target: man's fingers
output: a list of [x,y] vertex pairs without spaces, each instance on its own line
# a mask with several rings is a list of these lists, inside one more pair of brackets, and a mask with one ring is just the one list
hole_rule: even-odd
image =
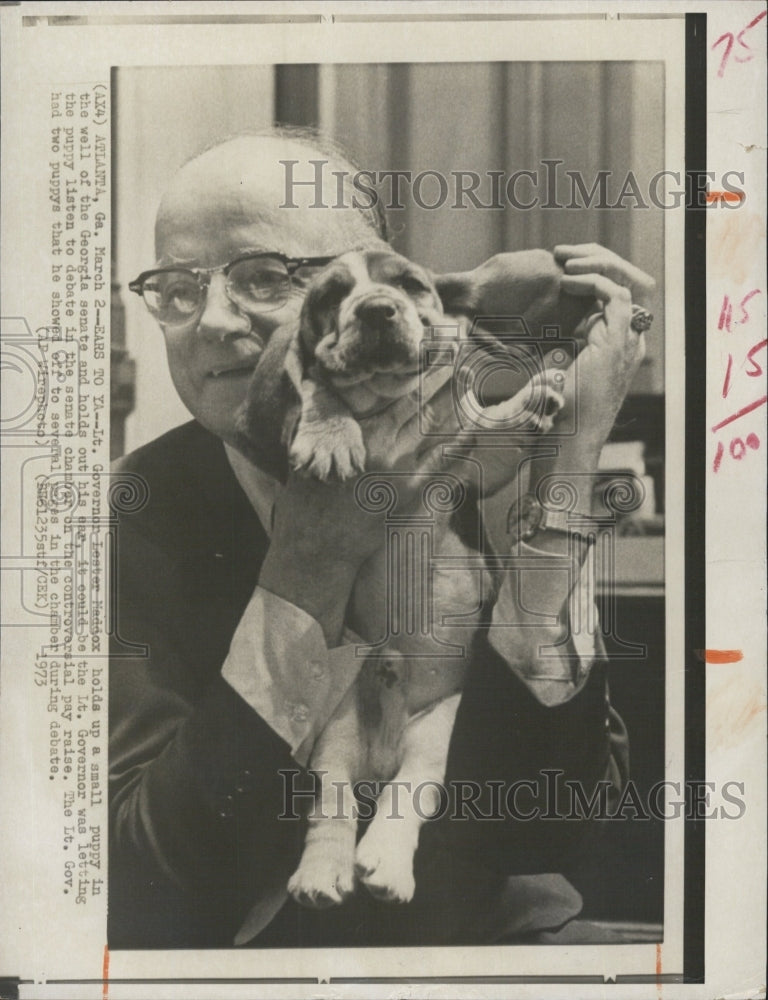
[[613,252],[596,243],[584,243],[586,244],[569,245],[561,244],[554,247],[553,252],[555,259],[562,263],[572,258],[579,258],[604,256]]
[[625,287],[617,284],[610,279],[602,275],[588,274],[590,275],[565,275],[562,280],[563,289],[575,295],[591,296],[602,302],[606,326],[609,331],[626,334],[630,329],[632,298],[630,291]]
[[604,302],[615,301],[627,303],[628,312],[632,299],[631,294],[628,288],[617,283],[604,275],[591,273],[583,275],[564,275],[561,280],[563,289],[573,295],[597,298]]
[[595,273],[606,275],[609,269],[609,263],[604,257],[590,256],[575,256],[564,260],[563,265],[566,273],[573,274]]
[[604,275],[618,284],[633,288],[649,288],[653,286],[653,280],[638,268],[619,258],[614,259],[602,256],[572,257],[565,262],[564,267],[567,274],[582,274],[595,273]]
[[651,276],[613,252],[595,243],[575,245],[560,245],[554,248],[554,256],[563,266],[567,274],[580,274],[595,273],[604,275],[620,285],[625,285],[632,290],[635,301],[649,297],[655,289],[655,281]]

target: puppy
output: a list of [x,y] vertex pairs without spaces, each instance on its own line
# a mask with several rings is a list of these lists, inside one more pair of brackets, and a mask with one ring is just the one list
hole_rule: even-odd
[[[365,449],[359,419],[382,414],[379,430],[389,422],[393,438],[399,426],[384,416],[393,402],[419,390],[421,341],[430,328],[455,324],[458,316],[532,316],[536,325],[564,315],[571,330],[585,311],[585,300],[562,294],[559,288],[560,271],[551,255],[542,250],[497,255],[473,271],[433,278],[424,269],[388,249],[345,253],[326,267],[310,284],[297,329],[289,325],[274,332],[255,371],[247,398],[238,419],[240,448],[259,466],[284,482],[290,467],[316,477],[348,479],[364,471]],[[561,402],[558,371],[544,370],[534,385],[525,384],[503,409],[511,415],[508,431],[548,431]],[[457,327],[466,337],[467,323]],[[502,306],[506,290],[509,294],[507,307]],[[494,339],[487,336],[488,347],[494,346]]]
[[[420,629],[402,629],[383,651],[368,656],[358,677],[315,744],[309,765],[319,778],[319,798],[310,818],[303,856],[287,887],[297,901],[316,907],[335,905],[353,892],[358,879],[377,898],[406,903],[414,894],[413,859],[422,823],[438,812],[450,737],[467,666],[468,647],[490,594],[491,580],[487,570],[441,570],[441,557],[450,557],[454,567],[477,555],[447,514],[436,518],[431,539],[433,563],[432,591],[408,594],[415,621],[432,621],[433,634],[453,655],[425,657]],[[394,449],[397,421],[391,418],[399,402],[419,391],[421,342],[431,328],[448,325],[437,285],[425,270],[392,251],[349,252],[337,258],[313,280],[306,295],[298,328],[275,332],[257,368],[239,420],[241,449],[257,464],[282,480],[290,468],[324,480],[356,477],[366,468],[366,447],[359,419],[380,433],[381,454]],[[386,552],[362,567],[351,603],[349,624],[374,647],[384,639]],[[564,401],[558,390],[563,373],[547,370],[503,406],[516,417],[511,429],[545,433]],[[483,279],[495,290],[507,264],[496,259],[475,272],[442,278],[443,294],[456,314],[481,309]],[[357,844],[357,807],[354,790],[359,781],[385,782],[373,821]],[[550,298],[553,286],[548,273],[545,282]],[[541,289],[531,299],[541,302]]]

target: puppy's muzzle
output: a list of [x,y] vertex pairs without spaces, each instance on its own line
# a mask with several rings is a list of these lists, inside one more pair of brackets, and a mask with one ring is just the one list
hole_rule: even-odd
[[355,314],[360,324],[361,332],[364,336],[368,334],[387,335],[397,323],[399,312],[398,304],[389,297],[380,295],[367,297],[355,307]]
[[383,294],[368,295],[355,305],[352,311],[352,320],[342,338],[339,359],[347,372],[376,371],[389,371],[418,366],[420,345],[423,329],[419,321],[417,327],[400,302],[394,297]]

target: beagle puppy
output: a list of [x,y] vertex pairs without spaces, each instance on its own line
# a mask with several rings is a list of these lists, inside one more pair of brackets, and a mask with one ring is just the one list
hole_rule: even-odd
[[[571,331],[589,306],[581,299],[563,303],[555,259],[543,252],[499,255],[472,272],[435,278],[413,262],[387,249],[349,252],[336,258],[310,283],[297,328],[283,328],[273,334],[258,365],[239,418],[240,448],[259,466],[284,481],[290,468],[323,480],[355,478],[366,469],[366,446],[359,419],[379,429],[384,454],[398,429],[392,409],[419,389],[422,341],[430,329],[452,323],[445,317],[500,314],[532,316],[535,323],[565,319]],[[350,606],[349,624],[379,651],[367,657],[358,677],[315,744],[309,765],[319,779],[319,799],[310,817],[302,858],[287,887],[296,900],[311,907],[338,905],[361,883],[378,898],[405,903],[414,895],[413,859],[422,824],[438,811],[452,729],[467,666],[470,640],[491,595],[491,575],[484,569],[444,570],[437,558],[431,593],[410,594],[417,620],[432,620],[434,636],[454,653],[444,656],[425,656],[420,632],[403,630],[384,650],[386,553],[379,554],[362,567]],[[552,369],[538,374],[534,393],[527,384],[511,399],[479,413],[514,414],[512,429],[543,433],[550,429],[564,399],[559,391],[563,372]],[[446,513],[435,521],[432,556],[450,556],[453,567],[478,554],[478,542],[469,543]],[[380,783],[376,814],[358,843],[356,786],[363,781]]]
[[[431,327],[446,327],[461,317],[524,317],[531,326],[557,322],[570,333],[587,311],[587,300],[565,294],[559,289],[560,268],[545,250],[498,254],[473,271],[433,277],[426,270],[388,249],[349,252],[335,259],[314,278],[307,291],[298,327],[284,326],[272,334],[257,367],[239,417],[239,446],[255,464],[284,482],[290,468],[323,479],[349,479],[365,468],[365,449],[359,419],[386,412],[392,402],[419,390],[421,341]],[[561,404],[558,371],[543,370],[534,389],[526,380],[512,405],[505,405],[505,411],[515,415],[505,428],[511,431],[548,431]],[[472,335],[498,347],[496,339],[473,326]],[[458,329],[467,336],[466,321]]]

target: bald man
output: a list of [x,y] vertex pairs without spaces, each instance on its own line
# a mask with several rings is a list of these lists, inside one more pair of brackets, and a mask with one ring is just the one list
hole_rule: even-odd
[[[171,181],[156,218],[156,264],[132,283],[160,323],[174,386],[194,419],[118,462],[117,470],[141,476],[149,486],[146,507],[119,520],[116,585],[118,612],[110,675],[110,847],[109,945],[116,948],[275,947],[473,943],[530,940],[568,924],[581,908],[580,896],[561,874],[582,848],[582,823],[521,819],[531,812],[531,798],[494,815],[491,789],[526,787],[532,796],[557,771],[590,792],[604,779],[618,787],[626,771],[626,735],[607,698],[604,662],[592,636],[577,651],[570,636],[562,659],[539,660],[536,650],[568,635],[568,608],[574,589],[567,573],[543,570],[535,575],[537,608],[559,624],[529,631],[527,656],[496,623],[513,620],[515,596],[506,580],[477,642],[452,741],[446,783],[483,789],[473,814],[426,824],[416,859],[416,895],[410,904],[393,907],[359,891],[339,907],[317,913],[299,907],[286,895],[286,883],[299,860],[305,828],[292,804],[313,786],[306,769],[314,741],[354,680],[361,662],[345,637],[345,614],[360,569],[384,544],[382,522],[356,505],[353,484],[334,485],[293,477],[281,488],[235,449],[235,415],[264,346],[277,326],[297,320],[306,283],[324,258],[384,243],[376,219],[355,210],[313,210],[314,190],[294,188],[295,209],[279,208],[285,201],[284,159],[299,160],[294,175],[324,153],[305,139],[276,133],[231,138],[186,164]],[[590,476],[643,353],[642,335],[630,329],[630,303],[648,279],[606,250],[590,246],[563,250],[568,289],[603,301],[604,317],[593,325],[578,370],[566,373],[566,409],[574,407],[578,380],[580,433],[532,470],[534,479],[551,473],[578,486],[580,512],[591,513]],[[542,531],[526,551],[580,572],[566,535]],[[281,291],[260,305],[245,293],[253,267],[270,272]]]

